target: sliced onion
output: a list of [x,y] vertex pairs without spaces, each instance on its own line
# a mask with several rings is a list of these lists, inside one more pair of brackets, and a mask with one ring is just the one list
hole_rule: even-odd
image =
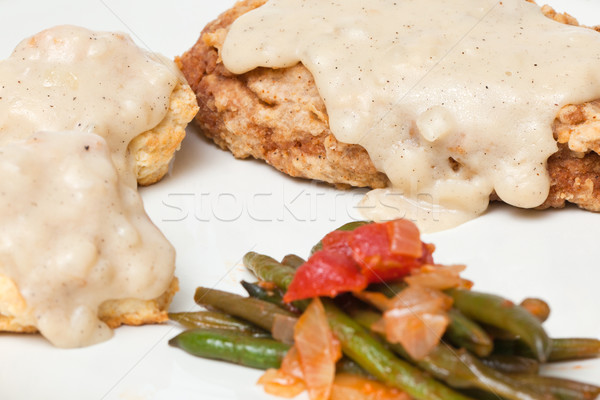
[[438,344],[441,337],[445,331],[449,322],[446,312],[452,305],[452,298],[437,290],[420,286],[409,286],[390,300],[392,307],[385,311],[383,319],[372,325],[371,330],[384,334],[389,343],[400,343],[413,359],[419,360],[423,358]]
[[390,305],[389,309],[394,308],[403,308],[415,306],[432,301],[434,301],[439,305],[438,310],[443,311],[447,310],[453,305],[453,299],[447,295],[438,290],[433,289],[421,286],[410,286],[403,290],[391,299],[390,300]]
[[424,254],[419,231],[415,224],[408,220],[402,219],[387,222],[386,225],[390,242],[390,251],[395,254],[408,256],[418,258]]
[[276,314],[274,318],[272,330],[272,334],[273,338],[284,343],[289,344],[294,344],[294,327],[298,320],[297,318],[291,316]]
[[453,275],[458,275],[466,269],[466,265],[462,264],[450,265],[440,265],[424,264],[421,269],[422,272],[436,272],[448,274]]
[[354,293],[354,296],[363,301],[373,306],[381,311],[385,311],[389,309],[393,308],[394,305],[391,299],[381,293],[375,292],[363,291],[361,292]]
[[410,400],[410,396],[396,388],[392,388],[373,380],[356,375],[350,374],[343,373],[336,375],[330,398],[330,400]]
[[470,288],[473,283],[460,277],[460,273],[466,268],[464,265],[438,266],[439,265],[425,265],[418,270],[412,272],[411,276],[406,277],[405,280],[410,286],[421,286],[441,290],[460,287],[463,288]]
[[380,333],[385,335],[386,333],[386,322],[384,318],[383,317],[377,321],[370,326],[370,329],[375,332]]
[[306,386],[311,400],[328,400],[330,395],[335,375],[335,364],[340,355],[332,340],[333,336],[326,318],[325,311],[320,300],[316,297],[307,308],[296,324],[294,337]]
[[305,384],[299,379],[280,370],[274,369],[268,369],[259,379],[257,383],[263,386],[265,392],[277,396],[287,398],[293,398],[305,390]]
[[283,360],[280,369],[281,371],[287,374],[295,377],[303,381],[303,374],[301,366],[298,352],[295,346],[292,346],[288,351],[285,356]]
[[[384,313],[385,329],[386,339],[391,343],[400,343],[413,359],[420,360],[427,356],[438,344],[449,323],[449,319],[447,315],[439,313],[420,312],[414,308],[404,308],[402,309],[393,309]],[[423,309],[424,305],[414,307]]]

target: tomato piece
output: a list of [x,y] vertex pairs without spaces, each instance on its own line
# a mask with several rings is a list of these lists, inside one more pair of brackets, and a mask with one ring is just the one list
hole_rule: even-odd
[[434,264],[433,255],[434,250],[435,252],[435,245],[428,243],[422,243],[423,249],[423,254],[420,258],[419,261],[423,264]]
[[326,235],[322,240],[323,249],[325,249],[345,254],[352,257],[352,250],[349,244],[349,240],[353,234],[353,231],[342,231],[336,230]]
[[385,223],[388,233],[390,244],[390,251],[394,254],[402,255],[417,258],[421,257],[423,253],[422,243],[420,239],[420,233],[415,224],[410,221],[403,219],[398,219]]
[[342,292],[363,290],[368,283],[396,280],[403,278],[424,264],[433,262],[432,253],[435,247],[421,242],[419,231],[412,222],[405,220],[396,220],[385,223],[374,223],[361,226],[352,231],[334,231],[325,236],[322,241],[322,250],[316,253],[303,265],[298,270],[284,298],[286,302],[318,296],[334,296]]
[[345,254],[329,250],[322,250],[315,253],[306,263],[299,267],[284,297],[284,301],[287,302],[320,296],[325,296],[334,297],[340,293],[350,291],[360,291],[365,289],[368,283],[366,278],[361,272],[353,258]]
[[377,282],[388,281],[402,278],[410,273],[412,269],[420,267],[422,264],[421,258],[425,249],[419,239],[419,244],[421,251],[418,258],[392,252],[390,242],[387,224],[369,224],[358,228],[354,231],[348,241],[354,258],[358,263],[363,273],[367,278],[369,282]]

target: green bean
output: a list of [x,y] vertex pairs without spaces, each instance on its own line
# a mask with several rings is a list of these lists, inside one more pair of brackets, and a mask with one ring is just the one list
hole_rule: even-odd
[[484,324],[481,324],[482,328],[486,331],[487,334],[495,340],[499,340],[514,341],[519,339],[518,335],[496,327]]
[[581,359],[595,358],[600,357],[600,340],[588,338],[561,338],[559,339],[552,339],[552,349],[549,357],[549,361],[563,361]]
[[[555,338],[551,340],[551,350],[547,360],[550,362],[564,361],[594,358],[600,357],[600,340],[588,338]],[[499,354],[518,355],[520,356],[534,358],[534,355],[526,344],[519,340],[494,340],[494,353]]]
[[537,374],[539,370],[539,363],[534,359],[525,357],[510,355],[491,355],[480,360],[487,366],[503,373]]
[[183,332],[170,340],[169,345],[180,348],[189,353],[201,357],[225,361],[259,369],[278,368],[289,347],[289,346],[271,339],[253,337],[229,331],[202,329],[194,329]]
[[533,354],[527,345],[517,339],[494,339],[494,347],[493,354],[498,355],[506,355],[513,356],[511,355],[526,357],[530,358],[534,358]]
[[295,273],[295,269],[280,263],[271,257],[253,252],[250,252],[244,255],[243,260],[244,265],[258,277],[262,280],[269,282],[271,282],[285,291],[293,279]]
[[483,328],[460,312],[454,308],[449,310],[448,315],[451,321],[445,333],[445,338],[451,343],[458,347],[464,348],[470,351],[480,357],[488,356],[493,351],[493,341]]
[[557,398],[563,400],[579,400],[596,399],[600,394],[600,387],[567,379],[543,376],[527,374],[512,375],[521,382],[528,385],[543,388],[553,395]]
[[278,314],[291,317],[296,317],[293,313],[282,309],[276,305],[258,299],[243,297],[235,294],[213,289],[197,287],[194,298],[197,304],[214,308],[233,316],[241,318],[254,324],[270,332],[272,329],[275,316]]
[[[296,270],[280,263],[270,257],[251,252],[246,254],[244,257],[244,263],[249,270],[254,273],[255,276],[261,280],[274,283],[277,287],[284,291],[286,290],[293,279]],[[307,299],[292,302],[293,307],[302,310],[306,308],[311,301]]]
[[282,301],[282,297],[281,293],[266,289],[258,284],[252,283],[245,281],[241,281],[241,286],[245,289],[249,296],[271,303],[279,305]]
[[459,392],[476,399],[481,400],[504,400],[504,398],[494,393],[489,392],[478,389],[460,389]]
[[[372,223],[372,221],[355,221],[353,222],[347,223],[337,228],[336,230],[343,231],[352,231],[361,226]],[[322,241],[319,241],[311,250],[311,255],[322,249]]]
[[368,290],[371,291],[376,291],[381,293],[390,298],[391,298],[403,291],[408,285],[402,280],[401,281],[383,282],[369,285]]
[[214,329],[229,330],[241,333],[260,336],[263,335],[268,335],[268,333],[259,327],[226,314],[218,312],[204,311],[199,311],[197,312],[189,312],[169,313],[169,318],[188,328],[197,328]]
[[255,298],[274,304],[291,312],[295,314],[301,313],[299,310],[291,304],[283,302],[283,297],[279,289],[273,290],[267,290],[260,286],[260,285],[244,281],[241,281],[241,284],[249,295],[251,297]]
[[336,364],[336,373],[348,373],[365,377],[372,378],[372,376],[368,373],[359,365],[351,359],[347,357],[342,357]]
[[530,348],[537,359],[541,362],[545,362],[548,358],[551,348],[551,342],[548,336],[537,319],[525,309],[501,297],[489,294],[465,290],[451,289],[446,292],[454,298],[454,307],[458,309],[468,317],[477,321],[491,325],[508,331],[519,336]]
[[[536,399],[543,399],[547,397],[539,394],[533,389],[526,387],[515,380],[496,371],[486,366],[464,349],[458,350],[444,344],[437,345],[423,360],[413,360],[401,344],[389,344],[390,348],[403,358],[451,386],[457,388],[469,388],[490,391],[504,398],[513,400]],[[361,325],[369,327],[382,316],[378,313],[364,309],[351,309],[350,315]]]
[[351,358],[365,370],[381,381],[404,391],[416,399],[439,400],[467,400],[467,397],[447,387],[411,365],[399,359],[379,342],[368,332],[342,311],[329,299],[322,299],[329,322],[333,332],[341,343],[344,354]]
[[292,268],[296,269],[306,262],[304,259],[294,254],[288,254],[282,259],[281,264],[288,266]]
[[548,318],[551,311],[548,303],[543,300],[536,298],[525,298],[519,305],[524,308],[537,318],[542,322],[545,322]]

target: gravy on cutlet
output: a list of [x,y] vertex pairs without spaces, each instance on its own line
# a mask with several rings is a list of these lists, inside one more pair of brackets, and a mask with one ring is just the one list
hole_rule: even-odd
[[583,103],[600,97],[600,35],[592,30],[560,24],[545,17],[537,5],[521,0],[430,0],[425,7],[419,0],[362,0],[306,1],[270,0],[264,5],[238,18],[230,28],[221,53],[224,64],[232,72],[240,74],[258,67],[285,68],[300,62],[310,70],[326,106],[331,130],[339,141],[362,146],[367,150],[375,167],[389,177],[393,187],[371,191],[362,203],[362,210],[366,217],[377,220],[405,217],[416,220],[423,230],[433,231],[455,226],[485,212],[492,192],[505,202],[518,207],[529,208],[541,205],[548,196],[550,183],[547,167],[547,158],[558,150],[551,127],[558,111],[565,105]]

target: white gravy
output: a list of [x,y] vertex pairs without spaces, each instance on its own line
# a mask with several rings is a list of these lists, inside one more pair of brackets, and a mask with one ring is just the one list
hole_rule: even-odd
[[416,220],[424,231],[434,231],[456,225],[484,212],[493,191],[505,202],[518,207],[529,208],[539,206],[548,196],[550,184],[546,159],[558,149],[550,126],[561,106],[600,98],[600,35],[592,30],[560,24],[545,17],[538,6],[522,0],[430,0],[425,7],[421,0],[270,0],[265,5],[242,16],[232,24],[221,53],[225,66],[234,73],[243,73],[257,67],[284,68],[302,62],[311,72],[328,111],[330,128],[339,141],[364,146],[376,168],[389,177],[393,188],[371,191],[363,203],[363,214],[375,220],[406,217]]
[[149,53],[138,47],[127,34],[111,32],[98,32],[75,26],[58,26],[39,33],[21,42],[15,49],[9,58],[0,62],[0,144],[17,139],[23,139],[39,131],[52,131],[71,130],[97,133],[106,139],[113,154],[113,160],[123,177],[134,181],[132,170],[133,157],[128,157],[127,147],[134,137],[156,126],[167,114],[170,97],[181,75],[172,61],[161,56]]
[[15,281],[28,307],[28,314],[19,316],[22,322],[32,322],[50,342],[59,347],[78,347],[92,344],[108,339],[113,333],[98,317],[98,306],[106,300],[134,298],[148,300],[158,297],[166,290],[173,276],[175,254],[173,248],[145,214],[141,198],[136,189],[121,179],[113,163],[107,142],[98,135],[78,132],[38,133],[27,140],[14,142],[0,147],[0,254],[0,272]]
[[173,276],[175,256],[173,247],[147,217],[137,190],[134,159],[126,149],[133,138],[157,125],[167,114],[170,96],[180,76],[173,62],[139,49],[128,36],[120,33],[96,32],[73,26],[61,26],[46,30],[20,43],[9,58],[0,62],[0,240],[0,273],[13,280],[27,304],[27,314],[16,316],[23,325],[34,325],[53,344],[60,347],[77,347],[94,344],[110,337],[113,333],[98,317],[98,306],[106,300],[134,298],[148,300],[158,297],[168,288]]

